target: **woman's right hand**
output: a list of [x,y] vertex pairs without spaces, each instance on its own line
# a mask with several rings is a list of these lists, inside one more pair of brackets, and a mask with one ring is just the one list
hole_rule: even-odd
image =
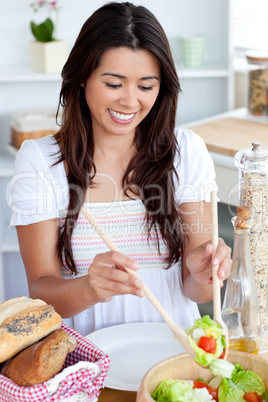
[[139,268],[139,264],[127,256],[116,251],[111,251],[109,252],[97,255],[88,270],[89,288],[89,292],[92,298],[97,302],[106,302],[111,300],[115,295],[132,294],[141,297],[145,294],[141,291],[142,285],[142,281],[135,276],[127,272],[124,267],[137,271]]

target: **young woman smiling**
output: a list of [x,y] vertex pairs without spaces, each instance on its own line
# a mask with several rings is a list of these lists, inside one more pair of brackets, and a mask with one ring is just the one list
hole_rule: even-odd
[[[190,327],[199,315],[197,303],[208,302],[212,297],[211,272],[212,264],[219,265],[218,276],[223,281],[229,275],[231,262],[230,250],[221,238],[212,262],[210,207],[210,191],[216,187],[213,163],[201,138],[189,130],[175,129],[175,118],[180,87],[166,35],[158,21],[148,9],[128,3],[110,3],[98,9],[84,24],[62,71],[62,85],[59,104],[62,108],[62,125],[57,135],[24,142],[16,158],[16,168],[11,188],[12,226],[17,229],[21,253],[27,274],[30,297],[40,298],[53,305],[67,323],[84,335],[107,326],[131,322],[163,321],[143,294],[140,281],[125,271],[124,266],[139,271],[139,275],[177,322],[184,327]],[[82,205],[89,209],[121,252],[110,252],[80,211]]]

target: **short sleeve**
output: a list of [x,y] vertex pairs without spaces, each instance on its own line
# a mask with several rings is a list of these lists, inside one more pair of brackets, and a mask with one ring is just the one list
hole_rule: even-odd
[[190,130],[176,129],[176,135],[180,152],[176,159],[175,164],[177,170],[179,182],[176,182],[176,190],[175,195],[176,199],[179,204],[187,202],[196,202],[203,201],[210,202],[210,194],[212,190],[217,190],[215,169],[213,161],[202,138],[198,135]]
[[7,200],[12,212],[9,228],[20,225],[26,225],[50,219],[59,217],[59,209],[57,203],[57,199],[55,195],[55,181],[52,172],[45,159],[36,141],[32,140],[26,140],[22,145],[16,156],[14,174],[7,190]]

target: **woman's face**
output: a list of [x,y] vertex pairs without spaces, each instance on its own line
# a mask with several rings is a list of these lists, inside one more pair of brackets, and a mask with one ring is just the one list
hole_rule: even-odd
[[160,69],[157,61],[153,55],[145,50],[134,51],[125,47],[121,47],[105,52],[101,59],[101,63],[92,73],[86,82],[85,87],[85,96],[91,114],[94,136],[98,135],[112,135],[116,136],[129,135],[132,139],[135,133],[135,129],[146,116],[154,104],[159,92],[160,84]]

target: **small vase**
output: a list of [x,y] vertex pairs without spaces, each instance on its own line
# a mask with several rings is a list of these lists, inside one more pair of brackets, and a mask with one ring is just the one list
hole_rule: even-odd
[[37,71],[45,73],[56,73],[61,71],[67,59],[68,55],[68,45],[67,41],[61,40],[58,40],[49,42],[44,42],[34,41],[30,42],[30,63],[31,69]]

